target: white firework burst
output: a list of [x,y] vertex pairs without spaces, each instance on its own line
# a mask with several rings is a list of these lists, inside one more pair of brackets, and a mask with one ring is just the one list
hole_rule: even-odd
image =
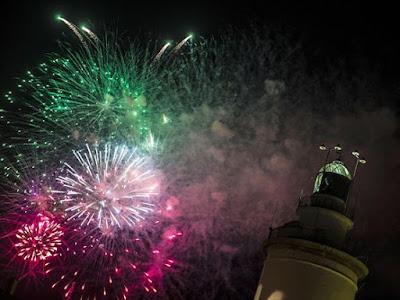
[[126,146],[113,146],[106,143],[102,149],[97,146],[90,146],[86,144],[86,150],[74,151],[75,163],[64,162],[64,175],[58,176],[57,180],[63,187],[52,192],[60,197],[60,201],[64,206],[69,220],[79,220],[83,226],[93,223],[103,230],[126,227],[131,227],[144,220],[146,215],[152,212],[155,208],[154,200],[158,194],[158,183],[156,173],[152,166],[151,161],[148,156],[141,155],[138,149],[131,149]]

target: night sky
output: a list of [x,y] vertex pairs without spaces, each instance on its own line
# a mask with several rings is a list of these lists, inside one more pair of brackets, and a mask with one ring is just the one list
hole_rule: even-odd
[[230,1],[218,1],[218,4],[202,1],[195,3],[146,2],[112,1],[101,3],[86,1],[22,1],[0,3],[3,14],[1,30],[3,38],[1,68],[2,88],[7,88],[11,79],[42,58],[44,54],[57,49],[56,40],[60,40],[60,34],[65,28],[54,22],[54,16],[59,12],[78,23],[93,24],[96,29],[102,29],[106,26],[115,28],[120,32],[133,36],[137,32],[150,32],[160,39],[178,39],[191,31],[203,36],[209,36],[217,33],[227,26],[242,28],[252,23],[271,25],[281,24],[289,27],[306,41],[308,46],[319,51],[321,57],[352,59],[360,57],[383,68],[386,81],[394,82],[398,76],[396,70],[399,65],[398,51],[399,47],[398,36],[399,32],[395,9],[389,5],[374,5],[356,1],[307,1],[307,3],[292,3],[292,1],[240,1],[234,4]]
[[[388,121],[393,131],[387,136],[375,137],[378,142],[365,151],[376,155],[376,162],[371,164],[371,171],[365,177],[365,185],[358,189],[370,189],[370,197],[361,212],[365,214],[362,227],[357,235],[366,247],[367,264],[370,268],[370,274],[363,284],[357,299],[363,300],[400,298],[400,289],[398,283],[398,271],[400,267],[400,257],[398,251],[400,244],[400,208],[398,196],[400,161],[395,155],[398,151],[400,136],[399,108],[398,104],[400,92],[400,31],[398,12],[393,5],[376,2],[369,4],[364,1],[309,1],[305,4],[300,1],[240,1],[234,4],[230,1],[213,1],[219,4],[204,1],[177,3],[166,1],[113,1],[0,1],[1,28],[0,90],[2,94],[15,86],[15,77],[43,61],[46,54],[58,49],[57,41],[64,38],[65,26],[54,21],[54,16],[59,13],[77,24],[84,23],[99,31],[106,27],[128,36],[133,36],[144,32],[162,40],[172,39],[179,40],[189,32],[193,32],[198,36],[210,37],[216,36],[228,27],[238,31],[247,32],[251,26],[273,28],[289,32],[301,40],[308,65],[317,70],[323,76],[326,63],[344,62],[345,68],[350,74],[364,71],[374,78],[374,83],[384,91],[383,96],[374,102],[373,109],[378,110],[384,108],[390,116],[390,121],[378,115],[376,127],[385,128]],[[352,111],[345,111],[343,121],[347,122]],[[391,156],[384,158],[387,148],[391,148]],[[362,65],[361,69],[353,70],[353,65]],[[375,177],[379,177],[379,183],[375,183]],[[344,139],[352,139],[351,134]]]

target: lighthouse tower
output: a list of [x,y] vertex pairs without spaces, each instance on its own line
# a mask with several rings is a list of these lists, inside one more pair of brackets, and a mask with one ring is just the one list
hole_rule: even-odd
[[368,269],[360,260],[350,254],[347,250],[348,233],[352,229],[353,223],[350,214],[349,192],[359,163],[365,163],[365,160],[360,158],[357,151],[352,152],[357,161],[352,175],[340,159],[329,160],[329,154],[335,151],[340,158],[341,146],[336,146],[331,148],[321,145],[320,149],[328,152],[325,163],[316,175],[313,193],[307,200],[307,204],[301,204],[297,210],[298,216],[297,220],[288,223],[271,231],[269,239],[266,244],[266,258],[254,300],[353,300],[358,289],[357,282],[368,274]]

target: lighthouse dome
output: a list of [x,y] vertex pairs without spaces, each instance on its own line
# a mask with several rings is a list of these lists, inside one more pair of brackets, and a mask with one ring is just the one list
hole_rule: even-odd
[[318,193],[330,194],[340,198],[345,201],[347,197],[348,190],[352,177],[349,171],[343,163],[339,160],[335,160],[323,166],[319,171],[316,177],[313,192]]

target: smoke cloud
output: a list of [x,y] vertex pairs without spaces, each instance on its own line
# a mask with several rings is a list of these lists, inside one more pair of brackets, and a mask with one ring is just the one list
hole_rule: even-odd
[[[394,195],[400,180],[396,172],[399,168],[398,150],[400,145],[398,137],[399,119],[391,105],[382,105],[385,95],[373,77],[363,77],[356,74],[344,74],[340,67],[334,67],[325,74],[316,72],[310,75],[306,72],[307,64],[291,51],[285,51],[278,60],[277,53],[282,49],[273,38],[260,53],[247,53],[243,50],[235,57],[237,69],[247,69],[246,58],[265,62],[259,68],[246,76],[238,71],[237,87],[235,97],[204,102],[179,115],[172,130],[171,138],[166,143],[165,163],[164,168],[168,181],[168,192],[171,196],[170,201],[176,203],[179,217],[187,226],[185,256],[193,265],[188,274],[196,274],[196,289],[202,291],[197,299],[252,299],[263,262],[263,243],[268,237],[269,228],[279,226],[294,219],[300,196],[312,194],[314,177],[324,161],[325,153],[318,151],[318,145],[322,143],[329,145],[341,144],[344,150],[343,160],[351,171],[355,165],[351,152],[356,149],[367,159],[367,164],[360,167],[352,194],[355,206],[354,251],[364,259],[371,270],[370,278],[361,290],[360,300],[368,290],[371,295],[379,282],[391,274],[397,260],[393,254],[382,260],[375,254],[389,248],[390,237],[394,238],[399,234],[400,224],[396,216],[400,204]],[[219,94],[218,87],[220,81],[216,81],[203,94]],[[295,65],[288,64],[294,55],[298,60]],[[398,296],[398,291],[389,291]],[[234,61],[228,61],[230,68]]]

